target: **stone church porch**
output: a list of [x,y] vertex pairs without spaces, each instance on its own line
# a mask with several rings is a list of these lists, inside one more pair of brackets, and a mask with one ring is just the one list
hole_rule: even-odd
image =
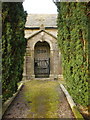
[[[25,58],[24,65],[23,79],[25,80],[29,80],[41,78],[45,78],[50,80],[51,79],[59,79],[62,75],[61,58],[61,54],[58,48],[57,39],[57,28],[56,23],[57,15],[53,14],[52,16],[51,14],[49,15],[45,14],[47,15],[42,14],[38,15],[31,14],[29,15],[28,15],[26,24],[25,29],[25,36],[27,40],[27,45]],[[30,19],[31,18],[33,19]]]

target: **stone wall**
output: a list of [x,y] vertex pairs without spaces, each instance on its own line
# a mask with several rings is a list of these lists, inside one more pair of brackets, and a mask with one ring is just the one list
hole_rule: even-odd
[[29,30],[29,29],[27,30],[26,28],[25,33],[25,37],[28,39],[27,44],[26,53],[24,67],[24,74],[23,72],[24,79],[30,80],[28,79],[35,79],[34,68],[34,50],[36,43],[40,41],[41,42],[45,41],[49,44],[50,48],[50,74],[49,78],[53,79],[57,79],[62,73],[61,66],[61,55],[58,48],[57,39],[57,29],[53,29],[41,30]]

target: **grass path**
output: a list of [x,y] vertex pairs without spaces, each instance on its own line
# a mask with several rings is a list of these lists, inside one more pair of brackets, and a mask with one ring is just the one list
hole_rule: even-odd
[[71,118],[70,120],[74,120],[72,118],[74,118],[73,114],[64,95],[60,88],[58,81],[43,81],[40,80],[36,81],[29,81],[25,83],[22,89],[18,95],[12,103],[3,117],[4,118]]
[[59,104],[60,100],[59,102],[60,98],[60,92],[58,91],[61,91],[57,89],[59,89],[59,86],[57,82],[55,81],[42,81],[44,82],[40,81],[32,81],[25,84],[24,92],[24,96],[27,101],[29,104],[31,108],[30,110],[30,114],[27,115],[27,117],[31,118],[35,117],[33,118],[58,118],[58,111],[57,113]]

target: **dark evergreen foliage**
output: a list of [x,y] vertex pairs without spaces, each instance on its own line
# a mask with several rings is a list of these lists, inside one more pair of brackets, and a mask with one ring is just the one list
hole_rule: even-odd
[[23,65],[24,57],[26,46],[26,39],[24,37],[24,28],[26,20],[26,11],[25,13],[21,2],[10,2],[8,3],[2,3],[2,85],[3,97],[3,101],[4,101],[13,95],[17,90],[17,83],[22,80]]
[[60,8],[58,16],[58,41],[59,47],[61,51],[62,55],[62,62],[64,79],[65,79],[67,84],[67,88],[69,92],[73,98],[76,103],[81,105],[85,105],[85,106],[89,104],[88,101],[88,82],[90,78],[90,76],[88,76],[89,70],[88,57],[89,59],[90,55],[88,55],[88,53],[90,46],[88,47],[88,27],[88,23],[87,14],[89,10],[90,12],[90,7],[86,4],[88,3],[81,2],[75,3],[77,2],[61,2],[60,4]]

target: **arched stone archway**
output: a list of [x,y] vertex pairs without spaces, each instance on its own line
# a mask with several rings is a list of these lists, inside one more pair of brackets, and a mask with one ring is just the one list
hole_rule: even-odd
[[36,43],[34,50],[34,70],[35,78],[48,78],[50,74],[50,47],[48,43],[44,41],[42,42],[41,43],[40,41]]
[[50,48],[50,50],[53,50],[53,46],[50,40],[46,39],[45,38],[44,41],[41,41],[43,40],[42,39],[37,39],[37,41],[36,39],[31,47],[31,48],[33,51],[37,42],[42,42],[46,41],[44,42],[47,42],[49,44]]
[[[45,78],[47,77],[51,79],[58,78],[58,77],[61,73],[61,67],[58,66],[59,64],[61,65],[61,64],[60,61],[61,61],[61,57],[60,53],[58,49],[57,41],[56,37],[55,37],[49,33],[48,33],[45,31],[40,31],[36,33],[35,34],[28,38],[26,53],[24,64],[24,70],[23,74],[24,78],[28,80],[37,78],[41,77],[39,78]],[[39,69],[38,67],[39,67],[41,68]],[[38,66],[36,65],[40,65]],[[44,53],[45,52],[47,53]]]

